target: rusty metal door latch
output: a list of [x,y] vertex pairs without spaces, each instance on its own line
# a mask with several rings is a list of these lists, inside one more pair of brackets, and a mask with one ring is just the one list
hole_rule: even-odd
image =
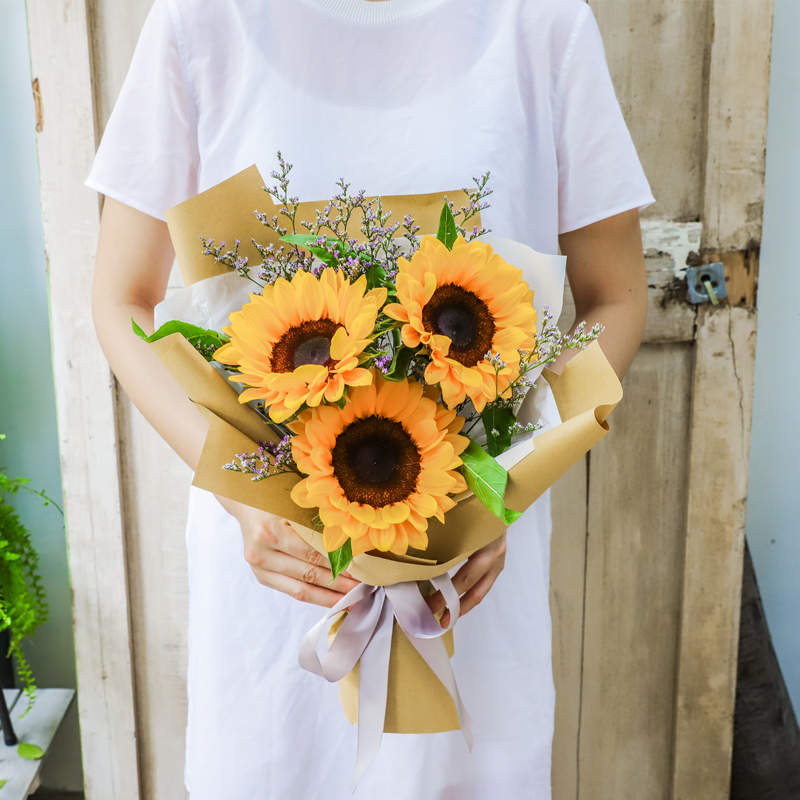
[[710,302],[714,305],[718,305],[720,299],[728,297],[722,261],[695,267],[688,267],[686,273],[689,301],[694,304]]

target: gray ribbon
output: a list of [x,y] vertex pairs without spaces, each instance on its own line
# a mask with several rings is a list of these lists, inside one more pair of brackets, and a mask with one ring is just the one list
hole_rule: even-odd
[[[463,705],[447,651],[440,636],[456,624],[460,608],[459,597],[448,574],[444,574],[430,581],[442,594],[450,611],[450,625],[443,629],[422,596],[416,582],[405,582],[383,587],[360,584],[346,595],[306,634],[300,646],[299,659],[300,666],[332,682],[340,681],[359,662],[359,706],[357,758],[351,785],[353,791],[380,749],[385,719],[388,688],[388,675],[393,623],[395,618],[412,644],[447,690],[455,704],[464,737],[470,750],[472,746],[471,719]],[[334,616],[345,610],[349,610],[332,643],[320,659],[318,650],[323,631]]]

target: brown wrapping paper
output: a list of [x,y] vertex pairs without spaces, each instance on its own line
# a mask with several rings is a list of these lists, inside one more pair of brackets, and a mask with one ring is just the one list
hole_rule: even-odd
[[[275,205],[272,198],[263,188],[264,182],[257,168],[253,165],[223,182],[166,211],[165,215],[176,256],[186,285],[231,271],[227,266],[216,263],[210,256],[204,255],[200,237],[213,238],[216,244],[224,241],[231,250],[236,240],[240,240],[239,255],[248,257],[250,265],[260,264],[261,258],[252,241],[253,237],[261,246],[272,244],[277,248],[282,245],[277,234],[262,224],[253,212],[266,213],[270,218],[278,213],[279,206]],[[392,211],[390,222],[403,221],[410,212],[423,233],[437,232],[444,196],[455,203],[456,208],[469,205],[469,198],[463,190],[440,193],[382,197],[383,208]],[[307,232],[300,224],[303,220],[315,220],[316,210],[324,207],[327,202],[300,202],[296,219],[299,234]],[[349,236],[363,242],[364,237],[359,228],[360,220],[355,214],[348,227]],[[480,226],[480,213],[468,222]],[[288,219],[282,218],[281,225],[288,228]]]
[[[299,508],[291,499],[291,488],[302,478],[290,472],[255,483],[242,474],[221,469],[239,453],[255,451],[257,441],[274,441],[278,438],[253,409],[239,403],[236,390],[178,333],[151,345],[185,392],[201,409],[209,423],[209,431],[193,482],[196,486],[288,519],[301,537],[319,552],[325,553],[321,531],[312,529],[316,510]],[[551,387],[563,423],[535,437],[535,450],[510,470],[505,504],[522,512],[608,432],[607,418],[622,396],[621,384],[596,341],[566,364],[560,375],[545,368],[543,375]],[[258,254],[249,242],[251,235],[266,245],[269,232],[252,214],[252,209],[267,210],[268,195],[263,191],[261,178],[254,166],[167,212],[170,234],[187,284],[227,270],[201,254],[200,234],[231,243],[238,237],[242,243],[240,254],[250,255],[253,263],[258,263]],[[355,558],[348,571],[355,579],[374,585],[388,585],[403,581],[423,581],[443,574],[501,535],[507,526],[472,495],[447,513],[444,525],[433,518],[428,527],[429,547],[424,553],[412,551],[406,556],[364,554]],[[460,728],[452,699],[396,624],[393,632],[385,731],[390,732],[435,732]],[[436,230],[443,194],[384,198],[384,207],[393,209],[395,220],[411,213],[425,234]],[[358,666],[340,682],[340,698],[348,720],[357,721]],[[298,219],[313,218],[317,204],[302,204]],[[459,206],[465,203],[466,194],[452,191],[447,196]],[[452,632],[444,638],[452,656]]]

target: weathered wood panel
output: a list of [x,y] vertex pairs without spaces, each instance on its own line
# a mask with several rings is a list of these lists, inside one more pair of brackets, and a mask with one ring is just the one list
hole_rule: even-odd
[[724,306],[718,308],[704,307],[699,312],[692,408],[686,553],[676,711],[676,739],[673,800],[723,800],[728,797],[733,730],[740,602],[755,351],[756,316],[754,309]]
[[578,785],[578,762],[582,674],[585,567],[587,508],[587,458],[583,458],[570,469],[551,490],[553,524],[551,542],[550,604],[553,630],[553,668],[556,693],[555,726],[552,759],[553,800],[576,800]]
[[637,799],[665,799],[670,780],[674,709],[674,694],[681,595],[685,520],[687,447],[693,346],[686,344],[643,345],[623,382],[626,397],[614,413],[613,434],[602,440],[590,453],[586,602],[580,742],[580,800]]
[[[116,392],[116,407],[123,482],[123,502],[127,556],[140,772],[142,797],[152,800],[165,797],[175,800],[186,796],[183,779],[187,706],[186,681],[187,666],[188,588],[185,541],[186,513],[191,472],[135,408],[122,390]],[[131,0],[121,6],[108,0],[92,0],[90,17],[95,91],[95,110],[97,129],[101,133],[126,74],[138,35],[153,0]],[[176,269],[169,283],[173,287],[183,285]]]
[[729,795],[745,517],[755,355],[757,251],[762,226],[772,0],[715,0],[713,8],[714,39],[710,50],[705,184],[702,248],[705,260],[723,255],[731,303],[699,309],[693,388],[686,554],[676,712],[676,738],[672,795],[674,800],[725,800]]
[[[699,219],[703,206],[703,171],[705,142],[706,62],[711,35],[710,0],[636,0],[589,0],[604,39],[607,58],[619,101],[657,202],[643,213],[648,217],[686,221]],[[749,3],[756,9],[760,3]]]
[[38,79],[41,104],[41,129],[37,135],[45,242],[48,256],[56,395],[72,589],[83,764],[88,800],[137,800],[139,796],[131,655],[112,378],[94,334],[90,306],[92,268],[99,226],[97,196],[82,186],[94,156],[95,140],[89,46],[85,4],[68,0],[27,0],[33,78]]
[[751,242],[760,242],[762,228],[769,78],[773,1],[769,0],[715,0],[713,10],[713,42],[711,46],[708,85],[708,107],[704,201],[702,217],[704,224],[704,247],[722,252],[747,248]]
[[125,525],[132,629],[139,757],[143,798],[176,800],[187,796],[183,782],[187,704],[186,682],[187,666],[188,591],[185,528],[188,493],[192,477],[191,471],[168,447],[120,390],[118,405],[120,445],[124,458],[123,462]]

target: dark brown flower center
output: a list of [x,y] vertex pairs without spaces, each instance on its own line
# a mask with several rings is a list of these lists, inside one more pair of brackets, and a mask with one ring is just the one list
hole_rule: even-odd
[[377,507],[381,507],[404,500],[416,490],[416,481],[421,469],[420,453],[413,439],[400,422],[376,415],[354,420],[339,434],[332,452],[332,463],[335,476],[349,501]]
[[423,310],[423,324],[429,332],[446,336],[452,339],[448,356],[464,365],[470,367],[478,363],[490,349],[496,328],[492,315],[487,306],[477,295],[455,284],[445,284],[437,288]]
[[273,372],[290,372],[303,365],[312,364],[332,367],[335,363],[330,356],[330,344],[334,334],[341,325],[329,319],[302,322],[300,325],[289,328],[273,346],[271,358],[271,367]]

